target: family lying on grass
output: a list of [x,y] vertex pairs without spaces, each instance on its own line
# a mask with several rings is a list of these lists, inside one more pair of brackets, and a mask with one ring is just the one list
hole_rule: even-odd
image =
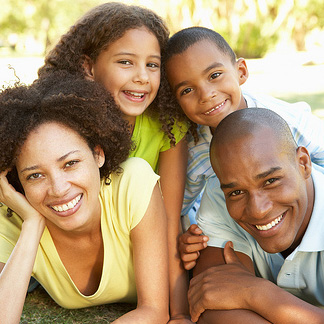
[[[324,242],[321,238],[324,228],[320,215],[323,208],[320,198],[324,174],[324,123],[312,115],[306,103],[289,104],[274,98],[242,92],[240,87],[248,79],[248,69],[244,58],[238,58],[221,35],[207,28],[195,27],[182,30],[171,37],[163,20],[150,10],[111,1],[90,10],[65,34],[46,58],[37,80],[30,86],[18,85],[0,92],[0,213],[0,323],[19,323],[31,275],[35,278],[58,304],[67,308],[79,308],[118,302],[135,302],[138,306],[113,323],[169,323],[173,324],[202,323],[324,323],[324,312],[319,306],[324,305]],[[196,222],[182,235],[181,223],[186,223],[186,215],[200,204]],[[193,278],[189,284],[187,270],[193,268]]]

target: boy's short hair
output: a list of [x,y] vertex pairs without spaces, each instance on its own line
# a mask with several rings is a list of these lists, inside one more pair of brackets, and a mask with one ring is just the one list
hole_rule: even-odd
[[208,40],[217,46],[220,51],[229,56],[232,62],[235,63],[236,59],[236,55],[232,49],[226,41],[220,34],[213,30],[203,27],[196,26],[183,29],[173,35],[169,40],[167,45],[166,52],[164,59],[166,63],[172,56],[177,54],[181,54],[191,46],[196,43],[203,40]]

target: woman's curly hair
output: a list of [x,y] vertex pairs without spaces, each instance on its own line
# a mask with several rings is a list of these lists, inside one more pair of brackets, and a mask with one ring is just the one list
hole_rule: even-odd
[[120,172],[120,163],[126,160],[132,145],[127,123],[122,117],[121,113],[110,94],[99,84],[85,79],[69,75],[65,72],[59,71],[52,74],[46,78],[35,81],[31,86],[19,85],[3,90],[0,94],[0,172],[11,168],[10,181],[18,191],[23,192],[15,170],[16,159],[29,134],[41,125],[48,122],[55,122],[70,128],[79,134],[88,144],[93,152],[96,145],[100,145],[105,154],[105,162],[100,171],[101,178],[107,178],[106,183],[109,183],[109,175],[113,172]]
[[[72,26],[67,33],[63,35],[55,47],[49,53],[45,58],[45,64],[39,69],[38,74],[40,79],[56,70],[65,70],[72,74],[79,76],[85,76],[83,65],[87,55],[94,63],[101,52],[107,49],[109,45],[123,36],[127,30],[143,27],[145,27],[156,36],[160,46],[162,58],[169,36],[169,31],[162,18],[149,9],[134,5],[128,5],[117,2],[109,2],[98,6],[89,11]],[[175,101],[170,101],[172,95],[164,74],[162,70],[161,84],[157,96],[149,108],[148,112],[154,117],[158,118],[164,131],[170,139],[171,146],[175,144],[175,138],[172,132],[172,128],[177,120],[183,120],[182,116],[177,112],[174,106]]]

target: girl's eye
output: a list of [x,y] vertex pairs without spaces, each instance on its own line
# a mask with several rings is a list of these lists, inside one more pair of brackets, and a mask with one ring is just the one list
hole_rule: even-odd
[[154,68],[159,68],[160,67],[159,64],[155,63],[149,63],[148,62],[147,67]]
[[124,65],[131,65],[131,62],[128,60],[121,60],[117,62]]
[[65,167],[71,167],[78,163],[80,161],[74,160],[70,161],[65,164]]
[[35,180],[40,178],[41,176],[41,174],[39,173],[34,173],[32,174],[27,176],[27,180]]
[[194,89],[191,88],[187,88],[183,90],[182,90],[180,94],[183,95],[185,95],[189,93]]
[[210,77],[211,79],[215,79],[219,77],[221,74],[222,73],[216,72],[214,73],[212,73]]

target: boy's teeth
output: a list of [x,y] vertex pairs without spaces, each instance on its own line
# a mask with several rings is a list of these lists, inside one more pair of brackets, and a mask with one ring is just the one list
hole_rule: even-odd
[[204,114],[207,115],[208,115],[215,110],[219,109],[221,107],[225,104],[225,101],[223,102],[219,105],[213,108],[209,111]]
[[282,214],[281,216],[280,216],[273,221],[265,225],[255,225],[258,230],[265,231],[270,229],[276,225],[282,220],[283,216]]
[[66,211],[73,208],[80,200],[82,195],[81,194],[74,199],[66,204],[54,206],[52,206],[52,209],[59,212]]

